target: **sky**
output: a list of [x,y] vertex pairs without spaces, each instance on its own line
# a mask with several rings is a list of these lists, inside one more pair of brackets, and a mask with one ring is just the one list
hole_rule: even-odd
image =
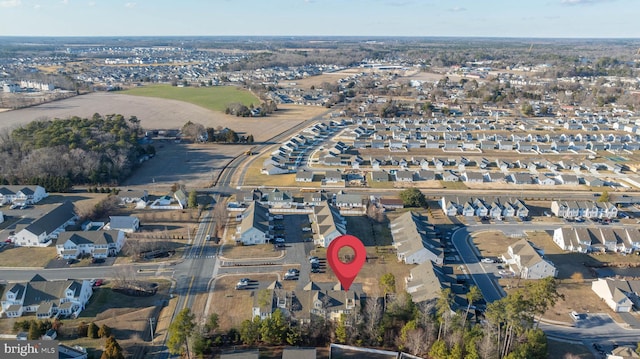
[[420,36],[586,38],[640,38],[640,0],[0,0],[0,36],[258,36]]

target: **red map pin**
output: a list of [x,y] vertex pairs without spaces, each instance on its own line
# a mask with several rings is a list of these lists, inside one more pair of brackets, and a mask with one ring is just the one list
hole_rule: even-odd
[[[345,291],[348,291],[355,278],[358,274],[363,265],[366,260],[366,250],[362,242],[357,237],[350,235],[342,235],[331,241],[327,250],[327,261],[340,281],[341,284]],[[350,247],[355,253],[353,260],[346,264],[339,259],[338,251],[344,247]]]

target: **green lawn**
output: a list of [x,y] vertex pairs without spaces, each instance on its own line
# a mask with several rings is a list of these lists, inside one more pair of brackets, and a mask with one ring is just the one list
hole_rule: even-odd
[[227,105],[231,103],[241,103],[247,106],[251,104],[260,105],[260,100],[248,91],[234,86],[195,87],[178,87],[167,85],[152,85],[146,86],[138,87],[123,91],[122,93],[131,95],[162,98],[182,101],[194,104],[215,111],[224,111]]

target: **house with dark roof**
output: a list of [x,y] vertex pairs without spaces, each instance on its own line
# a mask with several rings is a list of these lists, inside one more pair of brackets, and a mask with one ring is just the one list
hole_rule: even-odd
[[83,311],[93,292],[91,283],[87,280],[65,280],[49,281],[39,275],[35,275],[29,282],[23,283],[15,283],[8,285],[0,303],[0,314],[5,315],[10,318],[15,318],[20,317],[25,313],[35,313],[37,319],[42,319],[54,317],[58,317],[62,315],[76,317]]
[[272,217],[269,212],[269,208],[254,200],[249,206],[242,215],[242,220],[237,229],[235,237],[236,242],[241,242],[246,245],[267,243],[272,237],[272,232],[273,226],[271,221]]
[[11,203],[32,204],[37,203],[48,196],[48,194],[44,188],[40,186],[27,186],[17,185],[13,186],[9,185],[0,186],[0,203],[4,204]]
[[60,233],[64,231],[67,226],[73,224],[77,218],[73,205],[70,201],[66,201],[44,215],[36,219],[30,224],[15,234],[14,244],[17,246],[34,247],[45,247],[51,245],[52,239],[56,238]]
[[290,290],[283,289],[281,284],[276,281],[267,287],[266,295],[254,296],[254,302],[252,308],[252,317],[258,316],[262,318],[268,318],[278,308],[285,316],[298,323],[309,323],[315,319],[339,320],[342,314],[349,314],[358,312],[362,306],[362,302],[366,297],[361,283],[353,283],[346,292],[340,283],[326,283],[308,282],[302,289]]
[[64,232],[59,235],[56,246],[57,255],[65,259],[74,259],[84,255],[89,255],[94,258],[98,258],[102,259],[111,256],[117,255],[123,247],[125,240],[124,232],[119,230],[106,230],[104,231],[76,231]]

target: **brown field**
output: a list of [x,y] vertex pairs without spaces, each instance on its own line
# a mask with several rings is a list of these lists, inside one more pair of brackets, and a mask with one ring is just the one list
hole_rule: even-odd
[[32,268],[43,267],[50,261],[56,257],[56,251],[55,247],[51,246],[50,247],[40,248],[16,247],[8,248],[0,251],[0,266],[7,267],[23,267]]
[[280,133],[300,122],[326,112],[327,108],[306,106],[286,105],[281,105],[274,115],[264,118],[241,118],[210,110],[191,104],[180,101],[112,93],[92,93],[67,99],[18,110],[0,113],[0,122],[4,127],[13,128],[41,118],[65,118],[73,116],[90,117],[95,113],[106,114],[121,114],[126,117],[135,115],[141,122],[141,126],[148,129],[179,129],[188,121],[199,123],[207,127],[215,127],[219,126],[231,128],[240,134],[253,134],[256,141],[263,141]]
[[237,245],[234,243],[229,243],[223,247],[223,251],[219,254],[228,259],[240,259],[263,258],[273,258],[281,256],[283,252],[282,250],[274,250],[274,246],[271,244],[263,244],[247,246]]
[[240,324],[247,319],[251,319],[251,309],[256,291],[250,290],[236,290],[235,285],[240,277],[249,277],[254,280],[271,282],[277,280],[277,276],[270,274],[254,275],[231,275],[218,278],[215,282],[212,298],[212,312],[219,314],[219,323],[221,331],[225,331],[231,328],[240,328]]

